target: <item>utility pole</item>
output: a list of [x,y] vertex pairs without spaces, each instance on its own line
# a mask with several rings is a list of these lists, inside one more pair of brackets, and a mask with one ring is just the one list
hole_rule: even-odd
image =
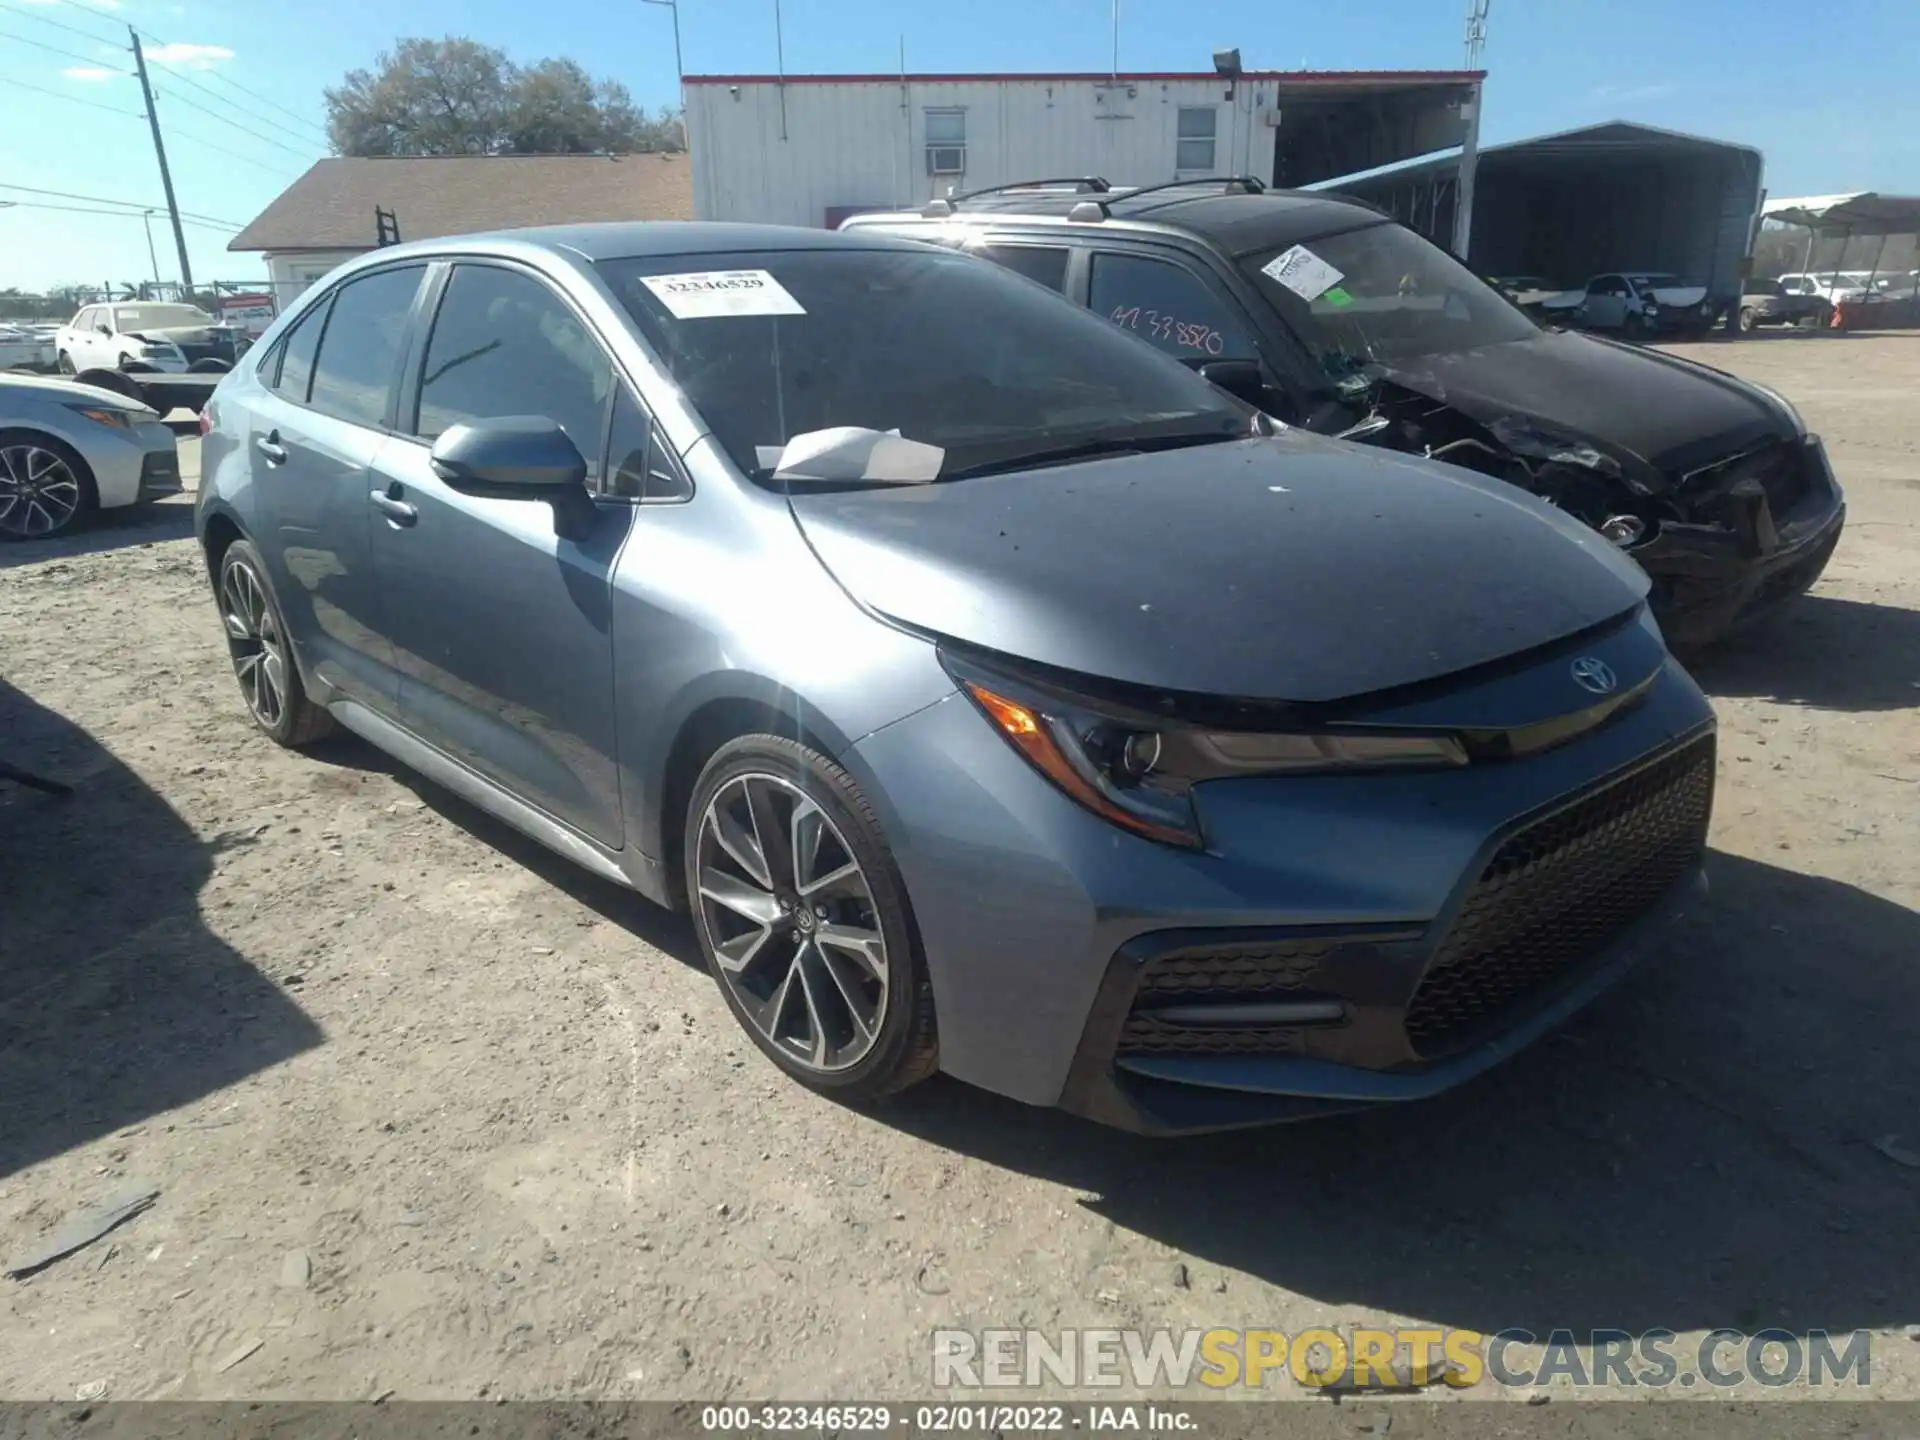
[[151,230],[150,220],[155,211],[149,207],[142,212],[143,223],[154,281],[157,287],[161,282],[161,276]]
[[688,149],[688,142],[685,109],[684,71],[682,57],[680,27],[678,12],[678,0],[643,0],[644,3],[668,8],[672,14],[678,105],[680,116],[681,148]]
[[129,30],[137,76],[142,89],[165,197],[175,239],[183,289],[183,298],[191,292],[193,285],[187,248],[141,44],[138,32],[130,26]]

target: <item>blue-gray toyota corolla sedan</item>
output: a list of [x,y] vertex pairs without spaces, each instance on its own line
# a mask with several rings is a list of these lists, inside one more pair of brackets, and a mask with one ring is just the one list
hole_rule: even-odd
[[1156,1133],[1235,1126],[1435,1094],[1514,1052],[1621,974],[1698,883],[1715,775],[1712,712],[1646,614],[1644,576],[1599,535],[1522,491],[1449,467],[1278,428],[1177,362],[998,265],[873,235],[677,223],[570,227],[392,246],[342,267],[302,297],[222,383],[208,411],[196,522],[235,671],[255,723],[288,746],[344,726],[590,870],[692,914],[708,964],[746,1033],[790,1076],[851,1101],[899,1090],[938,1069],[1009,1096]]

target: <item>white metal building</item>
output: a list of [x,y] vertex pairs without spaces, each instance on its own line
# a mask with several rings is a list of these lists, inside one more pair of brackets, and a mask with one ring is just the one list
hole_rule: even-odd
[[1297,187],[1474,141],[1481,72],[1240,72],[1235,68],[1212,73],[687,76],[682,94],[693,173],[693,217],[832,227],[854,212],[905,207],[947,194],[1036,179],[1096,176],[1129,186],[1210,175],[1251,175],[1273,185]]

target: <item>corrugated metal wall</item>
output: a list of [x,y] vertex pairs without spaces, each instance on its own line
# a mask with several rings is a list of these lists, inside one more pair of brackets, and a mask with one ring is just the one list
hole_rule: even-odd
[[[1204,106],[1215,110],[1215,173],[1271,174],[1275,131],[1267,121],[1275,90],[1271,83],[1241,81],[1230,100],[1225,80],[1125,80],[1119,81],[1012,80],[952,83],[897,82],[689,84],[685,93],[689,145],[694,161],[694,218],[823,226],[829,210],[906,207],[945,193],[1044,177],[1098,174],[1117,184],[1148,184],[1175,178],[1179,109]],[[960,108],[966,115],[966,167],[963,175],[928,175],[925,112]]]

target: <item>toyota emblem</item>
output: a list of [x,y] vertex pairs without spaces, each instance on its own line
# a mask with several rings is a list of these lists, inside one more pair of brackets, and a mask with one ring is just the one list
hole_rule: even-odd
[[1608,695],[1616,689],[1617,681],[1614,671],[1603,661],[1593,656],[1582,656],[1573,661],[1570,668],[1573,680],[1584,689],[1597,695]]

